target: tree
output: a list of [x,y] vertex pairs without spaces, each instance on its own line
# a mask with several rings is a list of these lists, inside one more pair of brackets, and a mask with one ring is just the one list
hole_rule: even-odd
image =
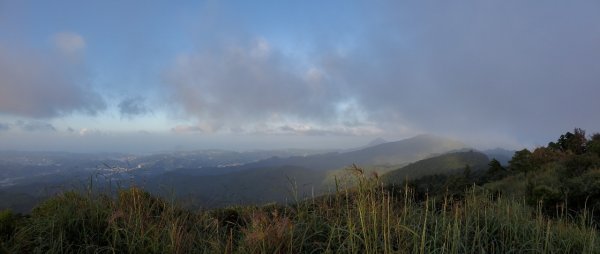
[[18,216],[13,213],[12,211],[8,210],[0,210],[0,253],[2,253],[1,243],[4,242],[8,241],[13,234],[17,224]]
[[586,151],[587,140],[585,136],[585,131],[579,128],[575,128],[574,133],[568,132],[565,134],[560,136],[557,143],[552,143],[554,142],[549,143],[548,147],[563,152],[570,152],[579,155],[585,153]]
[[557,150],[549,148],[544,147],[540,147],[535,149],[531,155],[531,160],[533,164],[538,165],[542,165],[550,162],[557,161],[558,161],[566,157],[567,156],[563,153]]
[[532,153],[527,149],[522,149],[524,150],[517,151],[509,162],[509,168],[514,171],[524,172],[528,172],[534,170],[534,165],[531,159],[531,157]]
[[488,172],[493,173],[504,171],[506,170],[497,159],[493,158],[488,164],[489,168],[488,167]]
[[507,175],[507,170],[503,167],[499,161],[494,158],[489,162],[487,171],[485,174],[485,181],[495,181],[501,179]]
[[600,156],[600,133],[594,133],[596,134],[592,135],[590,139],[586,145],[587,151],[598,156]]
[[470,165],[466,164],[463,173],[464,178],[468,180],[469,179],[471,178],[471,169]]

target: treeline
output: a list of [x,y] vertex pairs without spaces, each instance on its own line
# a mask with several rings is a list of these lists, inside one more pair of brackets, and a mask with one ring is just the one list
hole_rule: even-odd
[[511,161],[508,169],[520,173],[526,182],[525,195],[531,205],[539,204],[549,212],[580,212],[584,211],[596,213],[596,218],[600,209],[600,134],[596,133],[588,137],[583,129],[575,129],[573,133],[569,132],[563,135],[555,142],[550,142],[546,147],[538,147],[532,152],[526,149],[516,152]]
[[387,187],[397,190],[406,185],[414,189],[421,200],[427,197],[437,197],[448,196],[459,200],[464,197],[465,191],[475,186],[479,186],[488,190],[497,195],[508,195],[525,199],[530,206],[542,209],[547,215],[574,215],[580,213],[585,213],[592,216],[596,223],[600,222],[600,134],[596,133],[587,137],[584,130],[577,128],[572,132],[568,132],[562,135],[555,142],[550,142],[545,146],[537,147],[532,151],[525,149],[516,152],[507,165],[502,165],[497,159],[492,159],[489,163],[487,169],[482,170],[474,169],[467,165],[461,174],[439,174],[426,176],[415,180],[402,182]]

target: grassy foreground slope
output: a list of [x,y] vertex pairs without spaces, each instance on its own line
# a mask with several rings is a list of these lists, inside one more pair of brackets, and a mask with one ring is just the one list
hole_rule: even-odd
[[341,190],[334,194],[302,201],[292,205],[243,206],[212,210],[188,211],[136,188],[120,190],[114,197],[84,193],[66,192],[40,204],[28,217],[21,217],[4,211],[0,218],[1,252],[18,253],[71,253],[75,252],[96,253],[318,253],[513,253],[524,251],[534,253],[600,253],[600,237],[584,217],[551,219],[517,199],[493,198],[481,189],[470,189],[463,200],[444,199],[415,202],[412,190],[407,188],[399,192],[387,192],[377,178],[366,178],[358,167],[351,171],[357,178],[357,185],[352,189]]

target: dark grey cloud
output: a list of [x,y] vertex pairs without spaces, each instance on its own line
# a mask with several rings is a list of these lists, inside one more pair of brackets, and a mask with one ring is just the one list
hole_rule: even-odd
[[600,130],[600,118],[591,117],[600,106],[597,95],[600,90],[600,4],[596,1],[543,1],[469,1],[446,3],[379,1],[363,13],[364,26],[349,43],[329,37],[325,40],[315,37],[313,50],[300,57],[284,53],[266,39],[261,42],[260,35],[227,43],[206,43],[213,46],[182,55],[169,71],[165,81],[173,99],[200,122],[224,126],[291,117],[300,121],[323,124],[340,123],[345,126],[371,124],[388,132],[421,131],[453,135],[503,139],[508,136],[531,142],[545,140],[578,126],[596,131]]
[[0,113],[17,116],[36,118],[50,118],[77,112],[94,115],[99,111],[103,110],[106,106],[100,95],[92,91],[82,61],[73,55],[76,51],[80,51],[85,45],[81,37],[70,33],[63,33],[58,38],[62,38],[55,51],[42,51],[30,48],[24,48],[19,46],[0,44]]
[[56,128],[51,124],[46,122],[38,121],[18,121],[14,124],[17,126],[21,129],[25,131],[33,132],[38,131],[56,131]]
[[145,102],[145,98],[141,97],[130,97],[132,98],[127,98],[121,101],[118,105],[119,111],[122,117],[128,118],[131,119],[137,116],[143,115],[149,113],[150,113],[150,111],[146,105]]
[[[402,117],[424,129],[441,132],[446,131],[470,135],[474,127],[491,132],[507,132],[519,137],[547,138],[577,126],[599,130],[600,120],[588,116],[596,108],[600,108],[600,101],[593,98],[599,90],[600,66],[600,4],[595,1],[564,2],[560,1],[546,1],[542,4],[532,1],[474,1],[469,3],[413,4],[393,3],[388,10],[402,10],[394,15],[387,15],[385,21],[366,40],[369,64],[349,58],[341,66],[342,76],[349,82],[360,80],[370,82],[370,86],[353,85],[361,96],[361,103],[374,111],[383,110],[384,117],[391,112],[399,112]],[[363,72],[351,71],[363,67]]]

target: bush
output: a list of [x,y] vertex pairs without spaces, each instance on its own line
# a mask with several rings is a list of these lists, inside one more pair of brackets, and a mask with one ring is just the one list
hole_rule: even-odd
[[13,235],[17,225],[18,216],[15,214],[10,210],[3,210],[1,211],[0,212],[0,242],[5,242],[9,240],[12,236]]

